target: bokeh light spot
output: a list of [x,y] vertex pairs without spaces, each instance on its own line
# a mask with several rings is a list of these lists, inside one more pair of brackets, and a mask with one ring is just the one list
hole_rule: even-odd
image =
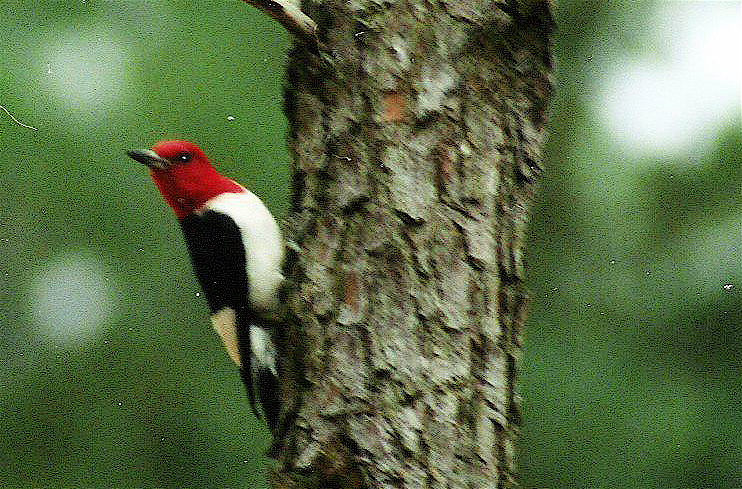
[[38,334],[42,340],[50,340],[62,346],[67,346],[88,341],[102,333],[113,311],[113,289],[106,280],[105,272],[99,260],[82,253],[59,256],[49,261],[46,268],[37,276],[33,284],[32,311]]
[[76,112],[100,115],[113,107],[114,103],[127,95],[127,74],[129,70],[129,56],[124,47],[124,43],[113,40],[111,33],[100,29],[92,29],[87,31],[66,32],[52,41],[45,47],[42,57],[45,74],[44,79],[57,97],[61,100],[68,109]]
[[742,22],[739,5],[734,2],[663,2],[657,13],[657,35],[644,59],[620,62],[606,80],[601,81],[602,95],[598,109],[605,117],[613,138],[629,152],[636,154],[701,154],[713,142],[720,126],[740,116],[740,97],[742,53]]

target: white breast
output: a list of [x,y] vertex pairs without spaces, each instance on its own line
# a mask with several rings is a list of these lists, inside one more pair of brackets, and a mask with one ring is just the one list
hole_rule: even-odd
[[277,293],[283,278],[281,271],[284,250],[279,227],[270,212],[260,199],[246,188],[242,193],[223,193],[206,202],[201,209],[219,212],[231,217],[240,230],[247,259],[246,263],[249,282],[249,300],[252,307],[263,312],[277,307]]

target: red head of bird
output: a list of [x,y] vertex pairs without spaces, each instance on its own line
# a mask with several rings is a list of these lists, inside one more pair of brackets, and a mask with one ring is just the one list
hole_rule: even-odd
[[230,179],[220,174],[211,164],[204,152],[194,143],[182,140],[160,142],[153,146],[151,150],[135,150],[127,152],[130,157],[148,166],[152,177],[167,203],[172,207],[179,220],[197,210],[212,198],[225,192],[239,193],[244,191],[243,187]]

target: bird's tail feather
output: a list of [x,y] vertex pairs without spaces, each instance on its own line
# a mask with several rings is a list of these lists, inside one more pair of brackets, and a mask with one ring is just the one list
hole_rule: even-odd
[[256,400],[260,401],[267,423],[272,430],[277,426],[280,409],[280,397],[276,365],[276,350],[270,334],[266,328],[252,324],[250,328],[250,354],[249,365],[251,380],[251,392],[247,393],[254,407]]
[[257,395],[263,409],[268,426],[273,432],[277,428],[280,412],[280,398],[278,380],[274,373],[269,369],[257,368],[255,378]]

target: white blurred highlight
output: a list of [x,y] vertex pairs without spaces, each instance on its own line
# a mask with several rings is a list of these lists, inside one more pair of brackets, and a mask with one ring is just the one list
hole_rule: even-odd
[[41,56],[45,73],[44,79],[57,97],[73,112],[90,115],[95,118],[115,107],[115,102],[128,95],[127,79],[129,70],[129,56],[122,42],[113,40],[115,31],[99,29],[89,29],[81,31],[66,32],[43,48]]
[[113,311],[114,297],[112,288],[106,280],[105,272],[100,262],[88,254],[81,253],[58,256],[49,261],[46,267],[36,278],[33,285],[32,311],[37,333],[43,340],[49,340],[62,346],[69,346],[88,341],[103,333]]
[[609,80],[602,83],[605,88],[599,109],[605,116],[613,137],[631,153],[668,154],[700,154],[715,137],[720,126],[741,116],[742,62],[742,11],[738,2],[683,2],[671,1],[660,3],[656,21],[649,24],[659,26],[652,59],[631,59],[619,64]]

